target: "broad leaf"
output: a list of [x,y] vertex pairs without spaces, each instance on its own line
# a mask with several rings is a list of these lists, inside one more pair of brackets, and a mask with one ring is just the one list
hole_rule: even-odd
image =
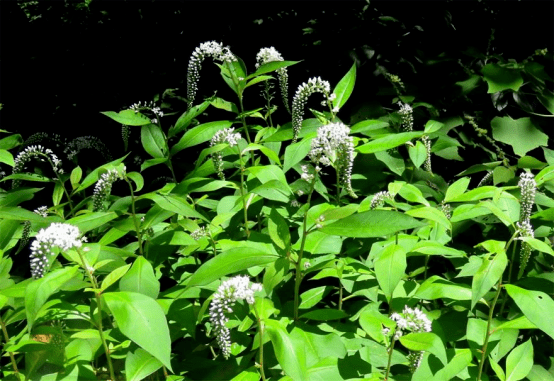
[[533,346],[530,338],[527,341],[513,349],[506,359],[506,381],[517,381],[526,377],[529,373],[533,365]]
[[349,98],[353,90],[356,79],[356,63],[354,63],[348,72],[338,83],[333,91],[336,97],[332,102],[334,107],[342,108],[342,107],[346,102]]
[[119,285],[121,291],[125,291],[141,293],[155,299],[157,298],[160,290],[160,283],[156,277],[152,266],[143,256],[139,256],[135,260],[132,266],[120,280]]
[[532,291],[521,288],[514,285],[505,285],[506,290],[510,296],[516,303],[525,316],[534,324],[552,338],[554,338],[554,327],[550,318],[554,317],[554,300],[546,294],[542,292]]
[[387,246],[374,264],[376,277],[381,288],[390,304],[393,293],[398,284],[403,277],[407,266],[405,251],[398,245],[392,245]]
[[275,355],[284,372],[294,380],[301,381],[307,380],[306,359],[305,354],[294,346],[289,334],[282,323],[278,321],[270,319],[265,320],[265,330],[269,336],[274,348]]

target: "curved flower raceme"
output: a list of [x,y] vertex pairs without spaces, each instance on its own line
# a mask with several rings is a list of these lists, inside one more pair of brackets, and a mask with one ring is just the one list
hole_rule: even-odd
[[[531,214],[535,199],[536,189],[536,183],[533,174],[524,172],[520,176],[520,180],[518,183],[521,192],[520,219],[516,224],[519,230],[519,238],[528,237],[534,238],[534,230],[531,224],[530,219]],[[522,276],[531,254],[533,248],[526,242],[522,242],[520,256],[520,268],[518,277]]]
[[[232,147],[236,145],[241,138],[240,133],[234,133],[234,128],[226,128],[215,133],[210,142],[210,146],[214,146],[218,144],[224,143],[228,143]],[[225,176],[223,172],[223,158],[221,152],[217,152],[212,155],[212,159],[217,173],[221,180],[225,180]]]
[[[118,172],[119,171],[115,169],[111,169],[106,173],[102,174],[101,178],[97,182],[94,189],[93,200],[93,211],[99,211],[103,209],[103,203],[109,196],[111,192],[112,185],[115,181],[119,179],[123,179],[123,175]],[[123,167],[123,174],[125,173],[125,167]]]
[[219,345],[222,353],[225,358],[229,358],[231,349],[230,330],[226,326],[228,319],[226,314],[233,312],[232,308],[237,301],[244,300],[251,305],[255,302],[254,293],[262,290],[262,285],[257,283],[250,283],[249,276],[236,276],[223,282],[218,289],[211,302],[209,310],[210,320]]
[[[23,170],[27,162],[34,158],[41,157],[41,161],[45,161],[45,157],[51,162],[54,172],[58,174],[63,174],[62,163],[54,153],[51,149],[48,149],[40,145],[32,145],[27,147],[22,151],[18,154],[14,161],[13,174],[21,173]],[[15,188],[19,186],[21,181],[16,179],[17,180],[13,180],[12,188]]]
[[223,47],[223,44],[213,41],[200,44],[191,55],[188,66],[187,79],[187,95],[189,103],[189,108],[192,107],[197,91],[197,86],[200,76],[200,72],[203,60],[207,57],[212,57],[212,59],[223,62],[229,62],[236,61],[236,57],[233,55],[228,47]]
[[314,164],[322,163],[321,164],[328,167],[332,162],[339,176],[340,183],[351,197],[358,198],[354,192],[351,185],[351,179],[354,156],[354,148],[351,136],[349,136],[350,128],[342,123],[338,122],[325,125],[318,128],[317,137],[313,138],[311,145],[311,149],[308,155]]
[[293,143],[296,142],[302,125],[304,110],[304,108],[310,95],[316,92],[323,93],[327,101],[330,97],[330,86],[329,82],[323,80],[319,77],[315,77],[308,80],[308,83],[304,83],[299,86],[294,97],[292,105],[292,116],[293,138]]
[[30,259],[32,278],[37,279],[43,277],[47,269],[49,262],[47,256],[54,255],[53,247],[58,247],[64,251],[74,248],[80,248],[83,241],[86,241],[86,238],[81,236],[79,229],[72,225],[64,223],[52,223],[48,228],[40,230],[36,236],[31,246],[31,252]]
[[[273,61],[284,61],[281,55],[273,46],[269,48],[262,48],[258,53],[256,57],[257,62],[256,64],[256,68]],[[287,68],[283,67],[276,70],[278,75],[282,98],[285,107],[290,115],[291,112],[288,100],[288,75]]]
[[[431,332],[432,328],[432,325],[426,314],[417,308],[412,309],[406,305],[402,313],[394,313],[389,317],[397,323],[396,330],[394,334],[395,341],[408,332],[417,333],[427,332]],[[420,365],[423,355],[423,351],[417,352],[410,352],[408,358],[410,362],[410,371],[413,373]],[[387,328],[383,331],[385,335],[389,335],[389,329]]]

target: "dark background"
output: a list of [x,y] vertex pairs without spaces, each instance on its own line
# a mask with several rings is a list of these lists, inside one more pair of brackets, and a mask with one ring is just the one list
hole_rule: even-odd
[[[486,52],[492,28],[495,36],[489,51],[521,62],[537,49],[548,48],[552,58],[554,31],[554,1],[373,1],[314,1],[104,1],[94,0],[89,3],[73,1],[42,1],[23,10],[17,1],[0,2],[1,42],[0,128],[27,136],[40,131],[60,133],[69,138],[92,134],[102,138],[115,153],[122,148],[119,126],[98,112],[111,110],[118,111],[138,101],[148,101],[168,88],[178,88],[177,95],[186,96],[186,76],[188,60],[194,48],[202,42],[215,40],[229,46],[233,52],[244,60],[249,70],[254,71],[255,57],[260,48],[274,46],[286,60],[305,60],[289,69],[289,97],[291,101],[297,86],[312,76],[320,76],[334,86],[356,60],[358,66],[358,77],[353,95],[339,116],[347,122],[350,115],[358,114],[357,118],[378,116],[384,112],[378,104],[390,102],[394,95],[391,85],[375,70],[380,66],[400,76],[416,100],[456,108],[452,83],[468,78],[460,62],[470,66],[476,59],[472,52]],[[217,90],[219,96],[231,101],[236,101],[221,79],[217,68],[206,59],[201,75],[197,102]],[[245,109],[260,107],[258,94],[246,94]],[[474,100],[473,109],[490,107],[490,100]],[[281,125],[291,120],[281,109],[276,118]],[[185,109],[185,103],[175,105],[180,114]],[[552,67],[546,67],[552,77]]]

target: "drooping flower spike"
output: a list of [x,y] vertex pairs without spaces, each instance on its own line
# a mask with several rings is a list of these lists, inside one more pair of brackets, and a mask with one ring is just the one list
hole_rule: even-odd
[[215,60],[223,62],[229,62],[236,61],[236,57],[233,55],[228,47],[223,47],[223,44],[213,41],[200,44],[200,46],[195,49],[189,60],[187,76],[187,97],[189,102],[188,107],[192,107],[197,91],[197,86],[200,76],[200,72],[203,60],[207,57],[210,57]]
[[408,132],[413,131],[413,110],[410,105],[406,104],[401,103],[403,102],[397,102],[400,107],[400,111],[398,112],[401,117],[401,125],[403,130]]
[[317,137],[313,138],[311,145],[311,149],[308,155],[314,164],[320,163],[325,166],[333,164],[339,176],[340,183],[351,197],[358,198],[352,189],[351,182],[352,171],[354,156],[354,148],[351,136],[349,136],[350,128],[342,123],[338,122],[325,125],[318,128]]
[[[40,158],[41,161],[49,160],[55,173],[59,174],[63,174],[62,161],[54,154],[52,150],[46,148],[40,145],[32,145],[27,147],[22,151],[18,154],[14,161],[13,174],[17,174],[22,172],[27,162],[34,158]],[[17,180],[13,180],[12,188],[15,188],[19,186],[21,181],[16,179]]]
[[97,182],[94,189],[93,198],[93,211],[100,211],[104,208],[103,205],[104,201],[106,201],[109,196],[111,192],[112,186],[115,181],[119,179],[124,179],[124,175],[126,170],[125,166],[123,166],[123,174],[120,174],[118,170],[112,169],[108,170],[108,172],[104,173],[101,177]]
[[323,80],[319,77],[315,77],[308,80],[308,83],[304,83],[299,86],[293,99],[292,108],[293,143],[296,142],[302,125],[304,110],[306,104],[309,96],[315,92],[319,92],[324,94],[326,101],[328,101],[330,97],[330,86],[329,82]]
[[[283,61],[281,54],[273,47],[268,48],[262,48],[258,53],[256,58],[257,62],[255,67],[258,68],[262,65],[275,61]],[[288,75],[287,68],[283,67],[276,70],[279,78],[279,81],[283,103],[289,114],[291,114],[291,112],[288,100]]]
[[48,228],[40,230],[36,236],[31,246],[30,264],[31,268],[31,273],[34,279],[42,278],[47,270],[49,262],[48,255],[54,255],[53,248],[58,247],[64,251],[74,248],[80,248],[83,241],[86,241],[86,238],[81,236],[79,229],[72,225],[64,223],[52,223]]
[[[228,143],[232,147],[236,145],[241,138],[240,133],[233,133],[234,128],[225,128],[225,129],[217,131],[211,139],[210,146],[214,146],[218,144],[224,143]],[[225,180],[225,176],[223,172],[223,158],[221,152],[217,152],[212,155],[212,159],[217,173],[221,180]]]
[[231,349],[230,330],[226,326],[228,319],[227,314],[232,313],[234,304],[240,300],[244,300],[251,305],[255,303],[254,293],[262,290],[262,285],[257,283],[250,283],[249,276],[236,276],[223,282],[215,293],[210,305],[209,312],[213,332],[215,333],[218,344],[225,359],[229,358]]
[[[519,238],[528,237],[534,238],[534,230],[532,224],[531,226],[530,217],[535,200],[536,188],[536,183],[533,174],[526,172],[520,173],[520,180],[518,183],[521,192],[520,213],[520,219],[516,224],[519,231]],[[521,278],[530,257],[532,250],[530,244],[526,242],[522,242],[520,256],[520,267],[518,275],[518,278]]]

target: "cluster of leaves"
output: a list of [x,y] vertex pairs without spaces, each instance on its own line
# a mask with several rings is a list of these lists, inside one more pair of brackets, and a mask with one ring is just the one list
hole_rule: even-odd
[[[314,118],[304,119],[295,144],[292,121],[273,126],[271,96],[258,109],[244,110],[243,97],[251,86],[274,80],[272,73],[298,62],[273,60],[250,74],[241,59],[218,65],[224,81],[238,97],[238,104],[214,96],[185,110],[168,129],[161,125],[173,112],[162,114],[151,104],[103,114],[130,129],[140,129],[141,144],[150,158],[141,163],[140,171],[131,171],[129,154],[95,168],[75,166],[53,174],[37,167],[3,177],[0,198],[0,322],[4,337],[2,379],[72,380],[164,378],[170,380],[298,380],[390,379],[401,380],[554,379],[553,328],[549,318],[554,316],[552,231],[554,227],[554,151],[547,148],[548,138],[530,118],[496,117],[488,122],[457,115],[441,115],[435,107],[405,92],[397,77],[389,76],[397,92],[392,108],[400,101],[415,113],[414,130],[406,131],[403,116],[397,111],[377,119],[364,119],[349,128],[355,153],[352,181],[358,200],[349,194],[329,166],[319,169],[310,159],[311,144],[321,127],[339,121],[340,110],[352,94],[356,80],[356,65],[337,83],[328,99],[329,112],[312,110]],[[231,331],[231,358],[225,359],[218,347],[209,314],[210,302],[224,279],[245,274],[263,285],[253,304],[235,304],[226,325]],[[519,90],[523,76],[537,82],[536,97],[553,102],[543,85],[552,82],[538,63],[514,65],[497,60],[459,86],[470,91],[482,80],[499,100]],[[57,250],[49,256],[46,276],[36,279],[29,277],[26,243],[34,234],[58,221],[76,226],[88,239],[83,249]],[[431,159],[457,160],[459,148],[470,145],[480,147],[492,161],[469,166],[449,185],[436,165],[431,171]],[[393,312],[402,312],[405,306],[418,307],[432,322],[432,332],[405,334],[396,342],[387,336],[400,324],[390,318]],[[517,178],[525,171],[532,171],[537,189],[528,219],[534,228],[534,237],[521,234],[522,197]],[[17,160],[11,151],[26,147],[20,135],[12,134],[0,139],[0,162],[15,169]],[[243,138],[236,143],[207,144],[217,133],[234,126]],[[43,194],[49,183],[54,185],[46,214],[32,213],[34,197]],[[113,173],[127,186],[99,195],[95,188]],[[233,116],[226,120],[204,121],[207,109],[218,108]],[[170,179],[157,188],[142,175],[165,171]],[[470,185],[473,175],[490,177],[494,185]],[[527,264],[518,259],[519,248],[529,248],[532,254]],[[411,365],[410,352],[423,352],[420,364]],[[480,140],[469,140],[465,131],[477,131]],[[218,171],[225,171],[225,180],[217,179]],[[492,136],[482,127],[490,122]],[[518,160],[511,164],[505,151]],[[30,187],[38,181],[46,187]]]

